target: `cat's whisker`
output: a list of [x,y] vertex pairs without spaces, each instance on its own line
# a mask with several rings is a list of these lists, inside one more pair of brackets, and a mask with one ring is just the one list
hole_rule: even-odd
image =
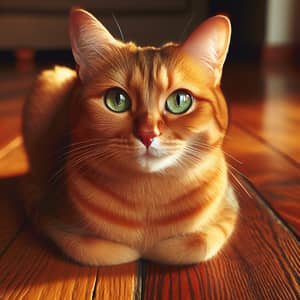
[[58,164],[63,163],[69,158],[73,155],[80,154],[82,151],[93,150],[95,149],[91,147],[87,147],[85,148],[77,149],[73,149],[69,151],[66,151],[62,153],[59,153],[56,158],[55,156],[56,161]]
[[252,195],[248,192],[246,188],[233,172],[229,169],[231,168],[228,168],[228,171],[234,179],[238,185],[239,185],[249,198],[253,198]]
[[[243,164],[241,161],[236,158],[231,154],[227,152],[222,149],[222,151],[224,154],[226,156],[230,158],[240,164]],[[211,145],[202,144],[204,143],[200,144],[204,147],[207,147],[209,149],[214,149],[214,147],[209,146]]]
[[249,177],[248,177],[236,168],[229,163],[227,161],[227,164],[228,168],[229,168],[236,172],[239,176],[243,178],[243,177],[247,179],[249,182],[251,181]]
[[55,184],[62,175],[65,170],[65,165],[64,165],[60,168],[49,178],[48,183],[52,185]]
[[112,16],[115,23],[119,31],[120,35],[121,38],[123,42],[125,42],[125,38],[120,25],[114,13],[112,13]]
[[[213,150],[215,147],[205,143],[198,141],[193,141],[195,142],[193,144],[197,145],[197,146],[205,148],[209,150]],[[236,158],[231,154],[227,152],[222,149],[222,151],[224,154],[226,156],[240,164],[243,164],[243,162],[242,162]]]
[[182,41],[184,37],[192,22],[195,17],[195,15],[193,12],[187,21],[180,35],[179,40]]
[[[232,176],[235,181],[242,190],[251,198],[252,198],[252,196],[247,190],[241,182],[229,168],[231,168],[233,169],[241,175],[241,173],[235,168],[228,163],[227,162],[228,168],[229,166],[228,171]],[[197,164],[202,162],[202,161],[201,157],[197,156],[200,154],[193,148],[189,148],[188,146],[189,151],[190,151],[188,156],[187,156],[187,160],[188,158],[190,162],[191,161]],[[206,149],[207,149],[207,147],[203,147]],[[232,183],[233,185],[235,184],[233,183]],[[184,154],[186,155],[188,154]]]
[[[235,170],[240,176],[241,174],[241,173],[229,163],[227,163],[228,167],[228,171],[232,176],[235,181],[242,190],[251,198],[252,198],[252,196],[241,182],[230,169],[230,168]],[[198,155],[200,154],[192,147],[187,147],[187,148],[189,151],[190,156],[189,159],[192,160],[197,163],[201,163],[201,159]],[[202,143],[201,142],[201,146],[199,142],[200,149],[201,147],[207,149],[211,148],[210,149],[212,148],[208,146],[210,145],[206,145]]]
[[90,159],[97,157],[98,159],[102,158],[106,158],[109,153],[105,152],[100,152],[100,153],[93,151],[93,149],[88,152],[82,153],[76,156],[72,157],[69,160],[69,162],[73,168],[73,165],[75,168],[76,164],[79,164],[84,161],[88,161]]
[[97,139],[89,139],[87,140],[78,142],[74,142],[68,143],[65,145],[56,150],[55,153],[58,153],[69,149],[76,146],[87,145],[91,143],[92,142],[97,142],[101,143],[101,140]]
[[103,143],[103,140],[102,140],[98,138],[88,138],[90,139],[80,140],[82,141],[73,142],[69,143],[69,146],[74,146],[88,143],[92,142],[96,142]]
[[89,144],[70,147],[71,149],[67,151],[66,152],[67,155],[71,154],[75,152],[87,149],[97,149],[96,147],[102,146],[106,144],[102,143],[98,143],[98,142],[96,143],[89,143]]
[[183,158],[189,162],[193,162],[196,165],[204,161],[202,161],[202,160],[199,156],[199,152],[195,153],[191,152],[187,153],[183,152],[182,155]]
[[[61,149],[56,151],[56,157],[54,154],[54,158],[55,158],[59,161],[57,162],[62,162],[71,154],[75,153],[75,154],[80,151],[85,150],[93,149],[94,151],[97,147],[101,146],[106,145],[108,144],[106,143],[97,139],[91,139],[86,141],[80,142],[72,143],[66,146],[61,148]],[[92,140],[97,142],[91,143]]]
[[224,154],[226,156],[238,163],[241,164],[243,164],[243,162],[235,158],[235,157],[228,153],[223,150],[222,151]]
[[237,175],[241,175],[240,176],[245,178],[250,181],[250,179],[240,171],[231,164],[227,162],[228,167],[232,169],[236,172],[239,174]]
[[[84,151],[82,150],[72,154],[73,155],[68,156],[68,162],[70,167],[76,167],[81,164],[82,161],[86,161],[91,158],[95,158],[93,157],[97,156],[97,159],[100,159],[99,153],[95,152],[95,149],[92,148]],[[64,166],[60,168],[53,174],[49,180],[49,183],[53,183],[56,182],[59,177],[63,175],[65,168],[65,164]],[[103,153],[102,154],[103,158],[107,158],[107,154]]]

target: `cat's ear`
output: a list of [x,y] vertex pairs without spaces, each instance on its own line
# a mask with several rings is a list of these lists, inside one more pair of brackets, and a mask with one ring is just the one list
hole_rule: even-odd
[[76,8],[72,8],[70,15],[69,29],[71,46],[74,58],[79,69],[78,71],[80,79],[84,81],[88,80],[92,75],[95,68],[97,59],[101,59],[105,48],[117,46],[121,43],[115,39],[109,32],[93,15],[82,9]]
[[221,15],[217,15],[208,19],[198,26],[186,40],[182,44],[180,48],[186,54],[201,62],[206,64],[211,71],[214,77],[215,83],[218,83],[220,80],[222,72],[222,68],[229,48],[231,32],[231,24],[229,19],[225,16]]

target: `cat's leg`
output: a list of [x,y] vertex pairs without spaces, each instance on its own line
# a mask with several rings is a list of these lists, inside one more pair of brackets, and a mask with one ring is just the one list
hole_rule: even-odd
[[64,231],[52,226],[46,230],[48,234],[65,254],[76,261],[86,265],[115,265],[134,261],[140,258],[140,255],[138,251],[126,245],[111,241],[93,237],[84,236]]
[[218,253],[218,252],[230,236],[235,226],[238,211],[231,208],[227,208],[222,210],[216,220],[212,223],[206,226],[201,231],[160,241],[152,248],[146,251],[142,256],[148,259],[168,264],[189,264],[198,263],[209,259]]

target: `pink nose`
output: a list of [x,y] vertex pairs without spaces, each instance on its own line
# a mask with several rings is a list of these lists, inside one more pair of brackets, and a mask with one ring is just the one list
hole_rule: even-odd
[[158,123],[153,117],[146,114],[144,114],[140,116],[136,120],[134,133],[137,138],[144,144],[147,149],[149,148],[153,141],[153,139],[161,134],[160,130],[158,126]]
[[157,132],[153,131],[141,131],[139,132],[138,133],[138,137],[145,146],[146,148],[150,148],[149,147],[151,144],[154,138],[158,136],[159,134]]

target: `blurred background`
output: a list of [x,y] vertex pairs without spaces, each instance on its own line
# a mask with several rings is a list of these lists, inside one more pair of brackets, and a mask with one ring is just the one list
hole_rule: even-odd
[[297,63],[297,51],[300,41],[300,34],[297,28],[297,22],[300,16],[300,0],[262,0],[258,1],[244,0],[123,0],[79,0],[75,1],[69,0],[0,0],[0,64],[15,64],[23,61],[48,62],[54,61],[68,64],[72,64],[71,53],[69,49],[68,28],[68,14],[71,7],[75,5],[80,6],[92,12],[108,27],[115,37],[120,38],[118,27],[114,19],[113,14],[121,27],[126,40],[132,40],[142,45],[149,44],[159,45],[169,40],[180,41],[205,18],[220,13],[226,14],[231,18],[233,26],[232,42],[227,63],[245,61],[261,63],[287,62]]

